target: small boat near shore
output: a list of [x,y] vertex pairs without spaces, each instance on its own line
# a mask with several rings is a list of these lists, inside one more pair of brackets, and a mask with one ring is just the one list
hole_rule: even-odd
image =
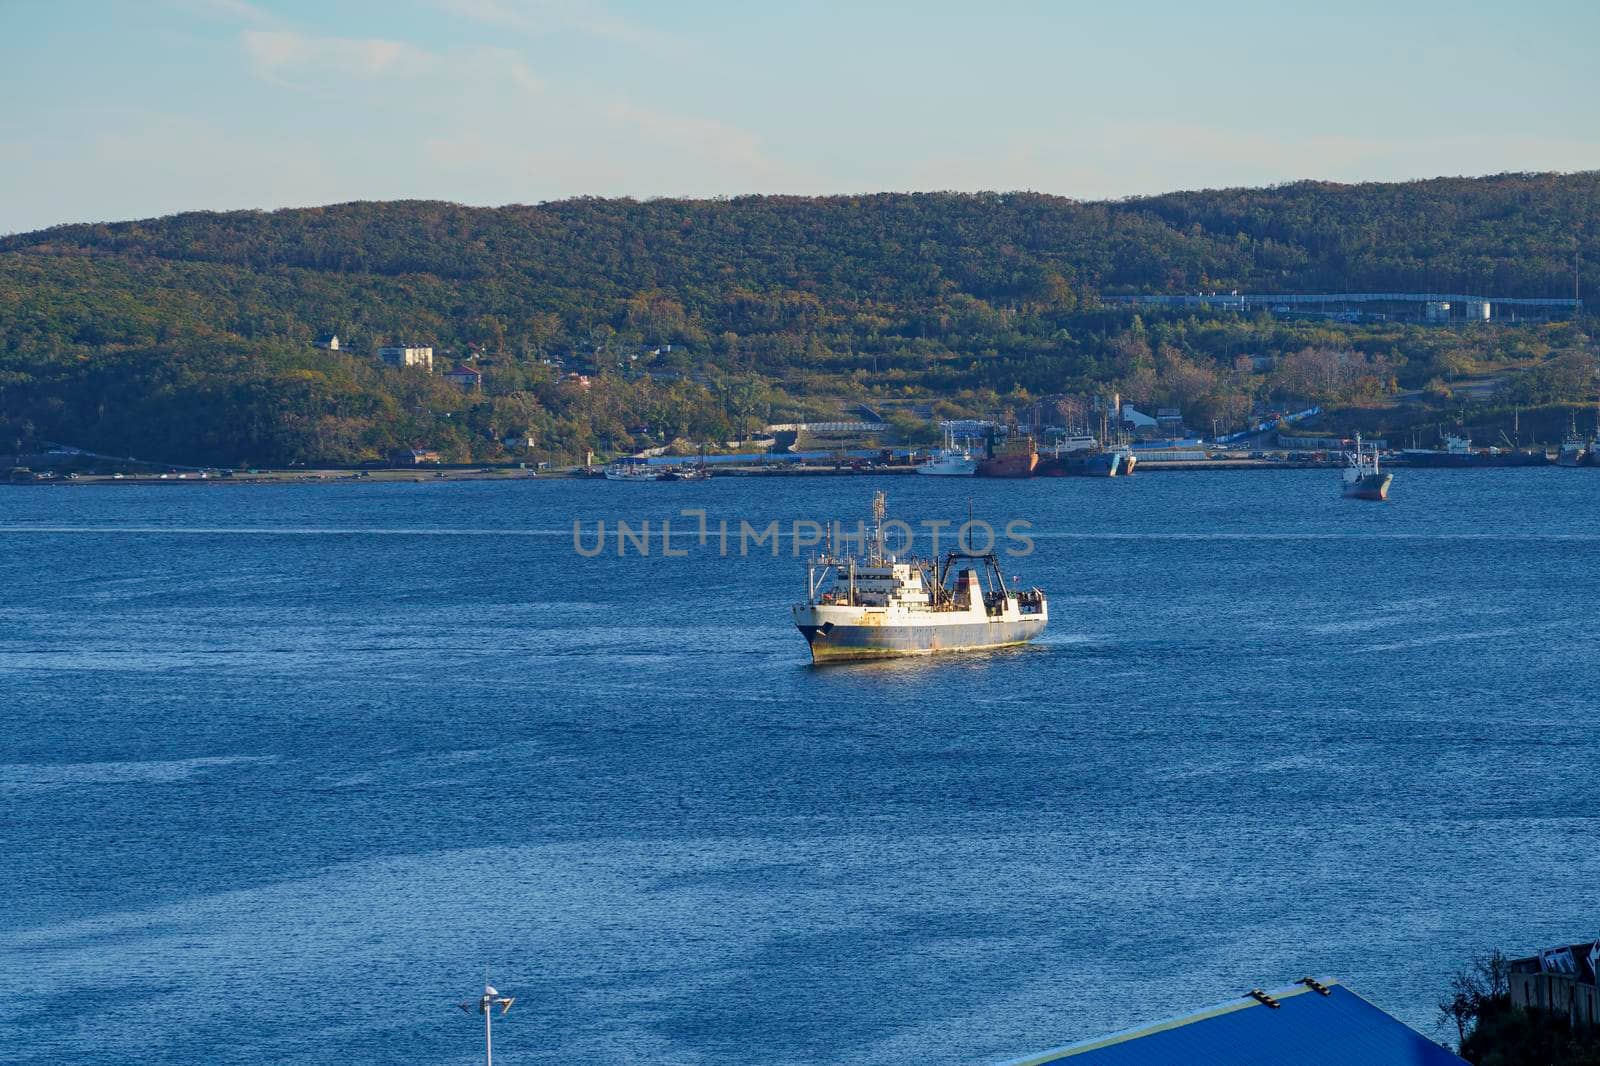
[[1377,501],[1386,501],[1394,475],[1380,470],[1380,462],[1377,448],[1366,449],[1358,432],[1355,439],[1355,451],[1345,453],[1346,465],[1343,474],[1343,495],[1347,498]]
[[672,466],[654,465],[642,456],[632,456],[618,459],[607,465],[603,472],[606,480],[635,482],[644,481],[698,481],[709,480],[712,476],[702,454],[698,463],[684,463]]
[[644,458],[628,457],[613,461],[604,468],[604,476],[607,481],[653,481],[662,480],[661,471],[656,470]]

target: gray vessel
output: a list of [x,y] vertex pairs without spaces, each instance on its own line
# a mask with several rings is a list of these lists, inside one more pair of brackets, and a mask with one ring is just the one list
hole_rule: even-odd
[[1040,635],[1049,619],[1045,594],[1037,588],[1019,591],[1008,588],[995,553],[950,552],[936,560],[899,559],[885,552],[883,540],[884,494],[875,495],[873,537],[865,558],[826,555],[813,560],[808,572],[808,600],[793,607],[795,623],[807,640],[814,663],[890,658],[943,652],[984,650],[1024,644]]
[[1380,470],[1378,450],[1374,446],[1369,453],[1364,447],[1361,436],[1358,432],[1355,439],[1355,451],[1345,453],[1346,465],[1343,477],[1343,493],[1345,497],[1378,501],[1385,501],[1394,475]]

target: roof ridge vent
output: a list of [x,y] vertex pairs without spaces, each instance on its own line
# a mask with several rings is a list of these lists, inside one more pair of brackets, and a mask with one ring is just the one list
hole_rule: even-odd
[[1280,1005],[1279,1001],[1268,994],[1260,988],[1254,988],[1248,994],[1249,997],[1253,998],[1262,1004],[1272,1009],[1278,1009]]

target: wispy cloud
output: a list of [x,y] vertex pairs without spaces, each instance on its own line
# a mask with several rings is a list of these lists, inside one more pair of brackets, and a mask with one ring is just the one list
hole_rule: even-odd
[[529,94],[539,94],[545,91],[545,84],[518,55],[512,52],[501,49],[485,49],[478,57],[484,69],[501,74],[515,87]]
[[261,25],[273,23],[277,21],[272,14],[260,7],[245,0],[168,0],[173,6],[194,12],[202,15],[227,21],[248,23]]
[[624,97],[598,98],[552,86],[528,106],[503,108],[457,106],[460,122],[436,127],[420,142],[418,156],[451,197],[480,203],[527,202],[556,196],[585,194],[701,196],[760,191],[804,192],[818,185],[822,176],[769,154],[761,137],[728,122],[639,103]]
[[659,148],[670,147],[715,164],[717,169],[731,172],[746,181],[762,186],[781,171],[764,153],[759,138],[748,131],[722,121],[646,107],[624,100],[615,100],[605,108],[606,117]]
[[475,22],[532,35],[540,35],[558,32],[573,32],[617,43],[646,48],[677,47],[681,42],[672,35],[616,14],[589,0],[433,0],[435,6],[446,13]]
[[240,37],[245,52],[256,72],[269,76],[305,67],[334,68],[342,73],[374,78],[396,72],[432,69],[438,64],[440,58],[409,43],[379,38],[343,38],[310,35],[292,31],[268,30],[245,30]]

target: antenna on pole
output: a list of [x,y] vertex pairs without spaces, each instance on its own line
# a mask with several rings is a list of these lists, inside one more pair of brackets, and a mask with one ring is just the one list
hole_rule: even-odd
[[494,1007],[499,1006],[502,1017],[510,1009],[514,1001],[513,996],[502,996],[496,988],[489,982],[488,967],[485,965],[485,981],[483,995],[476,1000],[465,1001],[457,1005],[465,1012],[470,1013],[476,1010],[484,1016],[486,1066],[492,1066],[492,1017]]

